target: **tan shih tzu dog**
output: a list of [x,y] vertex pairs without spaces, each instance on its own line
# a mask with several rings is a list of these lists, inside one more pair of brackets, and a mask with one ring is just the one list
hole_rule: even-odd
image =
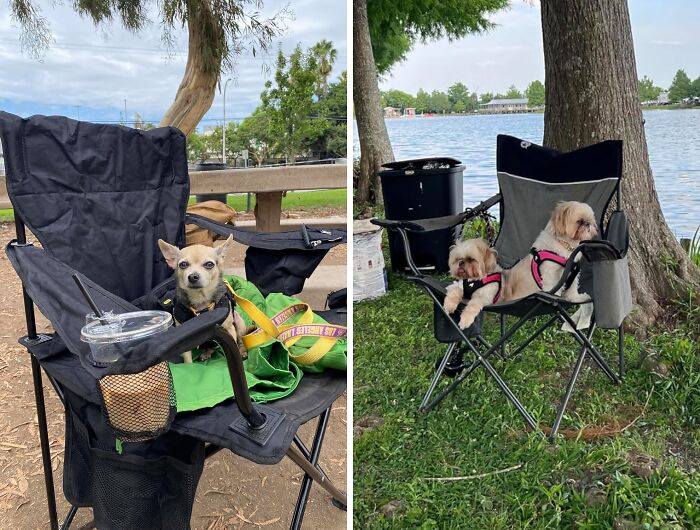
[[[560,281],[565,264],[574,249],[583,241],[594,239],[598,233],[594,212],[588,204],[574,201],[562,201],[556,205],[545,228],[536,239],[530,254],[523,258],[512,268],[504,273],[506,277],[503,300],[512,300],[522,298],[539,291],[549,291]],[[558,293],[565,299],[579,304],[590,300],[589,296],[578,291],[578,274],[569,287],[564,286]]]
[[497,263],[497,251],[489,246],[488,242],[483,239],[469,239],[459,242],[451,248],[449,255],[449,265],[450,273],[457,281],[447,287],[447,292],[444,302],[444,308],[450,314],[454,313],[461,301],[466,298],[470,299],[460,315],[459,326],[463,330],[471,326],[484,306],[497,302],[501,294],[502,286],[501,270]]

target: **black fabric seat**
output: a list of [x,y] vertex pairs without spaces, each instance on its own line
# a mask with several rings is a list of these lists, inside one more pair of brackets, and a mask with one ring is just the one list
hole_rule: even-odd
[[[121,313],[137,310],[172,274],[157,246],[158,239],[183,247],[185,223],[199,223],[218,234],[229,235],[249,246],[246,256],[247,277],[262,291],[296,295],[328,250],[346,241],[345,230],[303,230],[270,234],[248,232],[185,213],[190,191],[184,135],[174,127],[142,131],[120,126],[92,124],[57,116],[22,118],[0,111],[0,132],[7,173],[7,189],[15,211],[17,237],[5,250],[23,283],[28,335],[19,339],[31,356],[51,530],[58,528],[41,372],[42,367],[66,408],[66,456],[64,470],[64,492],[72,507],[61,528],[69,528],[78,507],[92,507],[98,529],[175,530],[190,528],[191,508],[205,457],[225,448],[256,463],[275,464],[286,455],[305,472],[290,528],[300,528],[312,481],[324,487],[337,507],[346,509],[346,494],[335,487],[317,464],[332,404],[346,389],[346,373],[329,370],[319,374],[306,373],[293,393],[281,400],[255,406],[249,397],[241,354],[235,341],[221,325],[228,315],[226,308],[214,309],[124,350],[119,360],[109,364],[92,363],[90,347],[79,339],[86,315],[92,311],[74,280],[80,280],[99,308]],[[211,408],[176,415],[174,389],[167,362],[179,362],[181,354],[213,338],[223,348],[236,397]],[[299,426],[318,417],[316,433],[310,448],[296,435]],[[33,303],[52,323],[55,334],[37,334]],[[347,314],[341,307],[322,313],[330,322],[344,322]],[[41,249],[26,240],[25,224],[41,243]],[[139,424],[124,424],[124,417]]]
[[[568,153],[561,153],[514,137],[499,135],[497,139],[497,174],[500,192],[458,215],[430,219],[406,221],[373,219],[373,223],[400,234],[408,267],[413,275],[407,278],[420,286],[433,299],[435,340],[448,344],[448,349],[436,365],[436,371],[419,407],[421,412],[428,412],[459,386],[476,368],[483,367],[533,431],[543,433],[538,422],[514,394],[488,359],[496,353],[502,358],[520,353],[554,323],[566,324],[581,350],[548,436],[556,436],[584,359],[589,356],[613,383],[619,383],[623,373],[623,320],[631,309],[631,292],[626,254],[629,242],[627,222],[621,208],[622,142],[606,141]],[[429,232],[462,225],[477,217],[489,222],[488,210],[498,204],[500,215],[499,232],[493,244],[498,254],[498,261],[503,269],[509,269],[528,254],[538,234],[545,226],[554,207],[561,200],[587,202],[594,211],[599,227],[604,228],[601,240],[583,242],[573,251],[562,270],[560,282],[548,292],[541,291],[517,300],[499,302],[486,306],[468,329],[459,329],[459,315],[467,300],[450,316],[443,307],[447,283],[426,276],[416,267],[412,258],[408,234]],[[594,314],[585,332],[576,328],[569,311],[582,306],[559,297],[560,289],[578,275],[579,291],[589,294],[593,300]],[[619,373],[615,373],[591,341],[596,328],[617,329]],[[545,322],[511,352],[505,347],[526,322],[544,316]],[[500,339],[491,345],[483,336],[483,327],[489,324],[485,317],[490,312],[500,317]],[[453,376],[462,372],[436,396],[432,397],[444,374]],[[469,366],[462,363],[464,353],[474,355],[474,360]],[[516,323],[507,328],[507,317],[518,319]],[[618,208],[609,213],[613,200]]]

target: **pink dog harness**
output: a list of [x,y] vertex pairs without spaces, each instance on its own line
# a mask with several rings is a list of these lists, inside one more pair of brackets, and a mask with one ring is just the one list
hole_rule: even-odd
[[[539,289],[542,289],[543,285],[542,277],[540,272],[540,268],[543,262],[550,261],[558,264],[563,267],[565,267],[568,260],[565,258],[554,252],[546,250],[538,250],[534,248],[531,248],[530,252],[533,257],[531,264],[531,269],[533,278]],[[579,268],[578,264],[575,264],[572,269],[571,279],[567,282],[566,287],[568,288],[578,272],[579,272]]]
[[481,288],[489,284],[494,283],[498,283],[498,290],[492,302],[494,304],[499,300],[501,292],[502,280],[502,273],[496,272],[477,280],[463,280],[463,298],[470,299],[474,293]]

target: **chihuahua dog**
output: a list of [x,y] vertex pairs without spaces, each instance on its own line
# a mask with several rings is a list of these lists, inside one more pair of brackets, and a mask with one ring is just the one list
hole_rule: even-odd
[[[203,312],[222,306],[229,307],[230,313],[222,325],[238,343],[241,354],[246,352],[241,339],[249,331],[240,315],[234,308],[235,302],[229,296],[229,292],[223,280],[222,266],[225,253],[232,240],[232,235],[221,246],[214,248],[197,244],[181,249],[162,240],[158,240],[159,247],[169,267],[175,270],[176,288],[174,315],[175,324],[177,325]],[[182,354],[185,363],[192,363],[192,352]]]
[[451,276],[457,280],[451,285],[447,287],[447,292],[444,302],[444,308],[449,314],[453,313],[464,298],[469,299],[460,316],[459,327],[464,330],[471,325],[482,310],[484,306],[497,302],[501,294],[503,285],[500,267],[497,263],[497,251],[489,246],[488,242],[483,239],[469,239],[459,242],[451,248],[449,255],[449,265]]

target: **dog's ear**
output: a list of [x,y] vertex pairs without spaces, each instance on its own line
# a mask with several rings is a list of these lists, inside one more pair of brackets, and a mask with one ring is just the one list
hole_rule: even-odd
[[486,272],[489,273],[495,270],[497,266],[497,257],[498,253],[496,249],[490,247],[486,249],[485,256],[485,262]]
[[229,236],[224,243],[216,248],[216,250],[217,256],[219,260],[223,259],[229,247],[233,240],[232,235],[229,235]]
[[158,245],[167,263],[170,268],[175,269],[177,265],[177,262],[180,256],[180,250],[178,247],[169,244],[160,238],[158,241]]
[[553,231],[556,236],[568,236],[567,229],[567,220],[571,206],[571,204],[561,200],[556,206],[553,212],[551,220]]

